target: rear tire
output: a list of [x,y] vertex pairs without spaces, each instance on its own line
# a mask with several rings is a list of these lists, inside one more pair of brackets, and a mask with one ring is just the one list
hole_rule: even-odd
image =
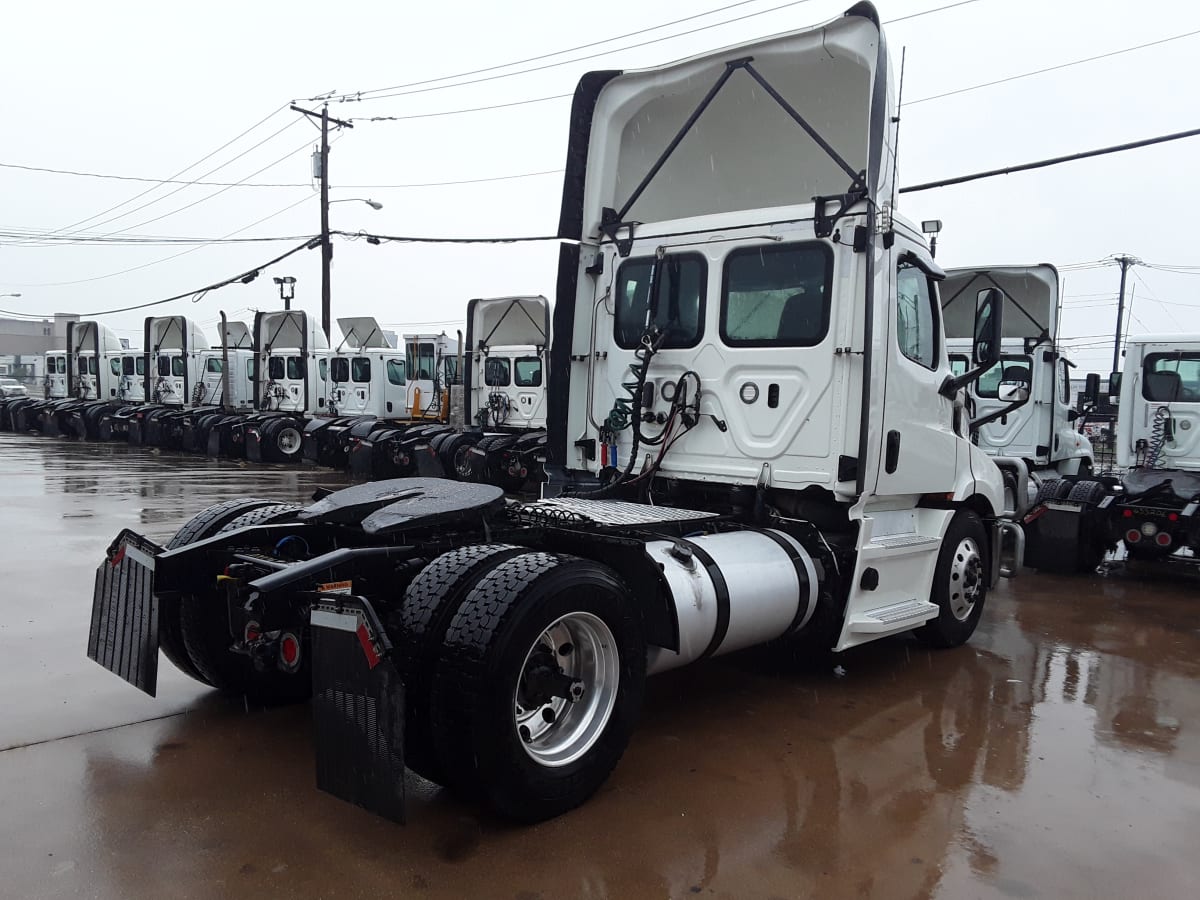
[[447,629],[469,591],[492,569],[508,559],[526,552],[525,548],[503,544],[468,546],[440,555],[421,571],[408,587],[399,609],[389,620],[394,639],[395,657],[406,686],[405,764],[419,775],[437,783],[445,783],[446,776],[435,749],[430,717],[433,675]]
[[915,635],[926,644],[940,648],[957,647],[966,642],[976,630],[986,600],[989,568],[987,533],[975,512],[963,509],[955,514],[944,538],[935,570],[931,600],[939,607],[939,615],[915,630]]
[[[176,549],[217,534],[226,524],[251,510],[271,505],[272,501],[259,498],[238,498],[213,505],[194,516],[178,530],[166,545],[166,549]],[[212,684],[193,663],[184,644],[180,623],[180,602],[178,597],[167,597],[159,601],[159,646],[170,662],[187,675],[212,687]]]
[[[437,667],[432,698],[434,743],[454,789],[484,799],[502,816],[529,824],[559,815],[585,802],[609,776],[627,746],[644,694],[646,643],[641,612],[614,571],[590,560],[532,551],[515,557],[488,572],[468,595],[448,628]],[[562,696],[581,689],[573,701]]]

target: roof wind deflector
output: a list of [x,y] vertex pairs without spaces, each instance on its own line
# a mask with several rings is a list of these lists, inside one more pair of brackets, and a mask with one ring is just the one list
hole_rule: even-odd
[[489,332],[487,336],[479,341],[478,349],[486,350],[491,338],[503,323],[514,307],[519,308],[529,320],[543,340],[547,339],[543,325],[534,320],[521,301],[526,298],[514,297]]
[[[753,57],[744,57],[726,62],[725,69],[646,174],[619,211],[606,206],[602,211],[600,227],[601,233],[613,241],[622,257],[626,257],[631,252],[636,222],[626,222],[625,218],[629,211],[737,69],[744,69],[850,179],[850,186],[845,194],[813,198],[815,205],[815,229],[817,238],[831,235],[835,222],[854,204],[869,196],[866,170],[856,172],[848,163],[821,135],[752,65]],[[830,216],[824,215],[826,201],[839,201],[841,206]],[[622,230],[626,231],[623,237],[617,237]]]

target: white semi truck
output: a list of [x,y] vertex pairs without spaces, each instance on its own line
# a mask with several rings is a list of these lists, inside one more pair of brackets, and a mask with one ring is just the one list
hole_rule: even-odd
[[[996,288],[1004,294],[1006,314],[1000,360],[971,385],[970,394],[974,407],[971,428],[978,446],[991,456],[1005,461],[1012,467],[1006,470],[1006,509],[1010,515],[1024,515],[1046,481],[1067,476],[1088,476],[1093,472],[1094,458],[1090,441],[1074,424],[1079,417],[1070,388],[1072,364],[1056,344],[1061,292],[1057,270],[1049,264],[1022,266],[994,266],[951,269],[941,287],[942,310],[952,363],[959,372],[969,369],[975,300],[979,289]],[[1011,473],[1023,466],[1029,473],[1029,490],[1019,497],[1015,491],[1016,482]]]
[[1200,381],[1200,335],[1132,335],[1126,342],[1123,373],[1114,373],[1109,386],[1119,393],[1116,433],[1117,475],[1068,477],[1046,486],[1026,520],[1032,535],[1029,564],[1047,571],[1092,571],[1106,553],[1122,545],[1130,559],[1140,562],[1194,562],[1200,550]]
[[464,364],[465,428],[461,435],[444,436],[433,445],[447,475],[460,479],[496,484],[510,491],[520,490],[532,477],[540,481],[547,434],[549,350],[550,342],[550,303],[541,295],[472,299],[467,307],[467,352]]
[[921,235],[894,208],[895,99],[884,39],[874,7],[862,2],[829,23],[646,70],[588,73],[575,91],[562,202],[559,277],[550,350],[548,476],[540,501],[508,504],[496,486],[411,477],[371,483],[328,494],[302,510],[258,500],[230,501],[197,514],[164,548],[127,529],[117,536],[97,575],[88,655],[136,686],[154,693],[159,647],[185,672],[226,693],[275,702],[312,696],[318,786],[386,816],[403,815],[404,766],[519,821],[545,820],[581,804],[607,780],[630,740],[649,675],[751,646],[787,641],[800,653],[825,653],[908,632],[934,647],[958,647],[976,631],[991,586],[1020,554],[1021,530],[1003,517],[1002,472],[969,438],[962,389],[1000,358],[1003,295],[993,287],[977,295],[972,371],[953,376],[941,324],[938,270]]

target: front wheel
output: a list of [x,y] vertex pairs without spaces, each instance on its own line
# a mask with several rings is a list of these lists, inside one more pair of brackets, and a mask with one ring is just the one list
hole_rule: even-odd
[[490,571],[467,596],[446,633],[435,676],[432,707],[434,739],[452,788],[484,798],[501,816],[532,823],[559,815],[585,802],[609,776],[627,746],[644,692],[646,643],[642,618],[626,587],[609,567],[575,557],[534,552],[513,557]]
[[917,638],[932,646],[946,648],[960,646],[970,638],[977,626],[982,613],[988,588],[988,551],[987,534],[978,516],[970,510],[960,510],[953,518],[944,538],[935,570],[931,600],[939,607],[939,614],[915,631]]

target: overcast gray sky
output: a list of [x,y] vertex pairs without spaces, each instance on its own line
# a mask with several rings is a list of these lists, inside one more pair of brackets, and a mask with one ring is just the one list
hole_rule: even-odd
[[[822,22],[849,7],[849,0],[691,0],[616,0],[584,6],[551,1],[420,3],[213,2],[187,5],[114,1],[7,4],[1,65],[4,132],[0,163],[150,178],[169,178],[267,116],[267,121],[181,178],[301,187],[163,186],[127,203],[152,184],[0,169],[0,294],[0,309],[37,313],[107,309],[171,296],[235,274],[287,250],[290,242],[201,246],[30,242],[10,235],[45,231],[163,237],[300,237],[317,232],[319,212],[310,159],[317,131],[285,104],[329,91],[350,93],[418,82],[547,54],[715,10],[712,15],[517,67],[412,87],[402,95],[331,105],[337,117],[414,116],[569,94],[585,70],[655,65],[736,42]],[[1194,71],[1200,33],[1089,63],[937,99],[924,98],[1200,30],[1200,5],[1186,0],[980,0],[886,26],[895,67],[907,47],[899,183],[911,184],[1200,126]],[[343,202],[331,207],[333,228],[407,235],[456,236],[551,234],[556,226],[562,176],[553,174],[453,186],[399,187],[560,170],[564,160],[570,100],[565,97],[486,111],[357,124],[337,135],[330,163],[334,198],[375,198],[384,210]],[[1200,201],[1199,139],[903,197],[899,208],[910,219],[941,218],[939,260],[944,266],[1048,261],[1064,267],[1127,252],[1153,265],[1200,266],[1191,222]],[[367,315],[401,326],[438,322],[452,332],[471,296],[554,292],[555,245],[443,247],[336,241],[333,277],[334,316]],[[1083,367],[1107,372],[1115,317],[1116,266],[1066,269],[1064,333]],[[253,282],[158,308],[213,323],[221,308],[237,319],[280,304],[272,274],[297,277],[296,304],[319,315],[319,251],[305,251]],[[1134,268],[1131,333],[1200,331],[1200,274]],[[946,6],[954,0],[879,0],[884,21]],[[139,345],[143,311],[103,319]]]

